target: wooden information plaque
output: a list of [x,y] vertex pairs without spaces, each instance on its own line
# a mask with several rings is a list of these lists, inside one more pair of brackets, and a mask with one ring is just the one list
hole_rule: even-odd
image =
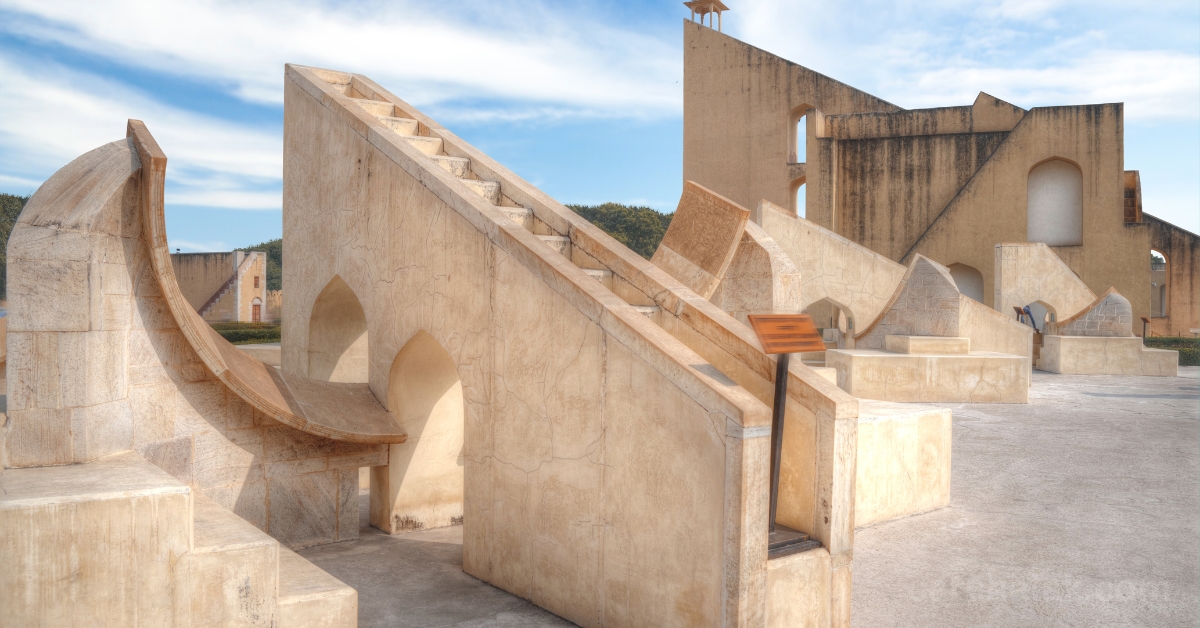
[[766,354],[780,354],[825,351],[826,347],[810,316],[806,314],[750,314],[748,319]]

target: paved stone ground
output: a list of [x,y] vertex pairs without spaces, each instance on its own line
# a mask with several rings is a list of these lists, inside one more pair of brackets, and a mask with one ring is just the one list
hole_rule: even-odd
[[[1035,372],[1029,405],[942,404],[955,410],[951,507],[856,532],[852,623],[857,627],[912,626],[1197,626],[1200,592],[1200,368],[1185,367],[1180,378],[1062,376]],[[300,554],[360,591],[360,626],[466,627],[569,626],[565,621],[461,572],[461,527],[390,537],[363,525],[361,540],[304,550]]]
[[300,550],[300,555],[359,591],[359,628],[443,628],[492,628],[557,627],[574,625],[519,598],[472,577],[462,572],[462,527],[458,526],[393,536],[385,534],[367,524],[367,495],[360,497],[360,536],[359,540]]
[[1035,370],[1029,405],[943,404],[954,411],[951,507],[857,531],[855,546],[852,622],[855,627],[916,626],[1196,626],[1200,596],[1200,503],[1198,499],[1200,467],[1200,382],[1196,367],[1184,367],[1179,378],[1052,375]]

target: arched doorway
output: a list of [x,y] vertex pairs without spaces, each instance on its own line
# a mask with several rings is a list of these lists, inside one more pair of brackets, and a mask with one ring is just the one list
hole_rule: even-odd
[[959,263],[955,263],[948,266],[948,269],[958,288],[961,293],[978,302],[984,303],[984,279],[982,273],[978,270],[968,265]]
[[368,383],[369,366],[367,325],[364,311],[356,295],[340,277],[335,276],[319,294],[311,310],[309,326],[308,359],[308,378],[335,382]]
[[1051,246],[1082,245],[1082,175],[1080,169],[1074,164],[1062,159],[1051,159],[1034,167],[1028,175],[1027,200],[1027,241],[1032,242],[1041,242]]
[[853,348],[847,344],[846,339],[854,334],[855,321],[851,312],[839,302],[827,297],[812,303],[804,308],[803,312],[811,316],[816,327],[821,331],[824,338],[830,341],[836,341],[838,348]]
[[1165,318],[1169,316],[1169,263],[1164,253],[1151,249],[1150,273],[1151,277],[1151,318]]
[[390,533],[412,531],[461,524],[463,519],[464,469],[464,434],[465,412],[461,382],[453,359],[432,336],[420,330],[405,345],[397,355],[390,369],[387,398],[387,407],[403,425],[408,435],[407,442],[390,446],[389,465],[372,469],[370,521],[373,526]]
[[254,323],[262,322],[262,300],[256,296],[251,303],[251,322],[256,322]]

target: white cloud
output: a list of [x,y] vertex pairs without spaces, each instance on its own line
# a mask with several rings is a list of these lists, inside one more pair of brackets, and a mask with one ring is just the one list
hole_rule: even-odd
[[418,106],[452,99],[493,98],[555,103],[578,110],[619,116],[673,114],[681,107],[679,54],[675,46],[632,31],[613,28],[580,15],[564,15],[535,3],[418,4],[413,2],[373,2],[327,6],[315,3],[247,2],[200,0],[183,3],[116,0],[109,2],[45,2],[41,0],[1,0],[0,5],[26,17],[9,25],[23,36],[53,42],[137,66],[214,82],[247,101],[282,103],[282,64],[290,62],[364,73]]
[[0,150],[0,166],[9,174],[3,175],[6,186],[38,181],[84,152],[124,137],[128,118],[143,119],[168,156],[168,203],[259,209],[280,207],[281,162],[282,141],[278,134],[172,108],[116,83],[53,65],[0,56]]
[[1169,2],[1143,7],[1131,15],[1127,3],[1062,0],[1007,0],[1000,2],[937,0],[919,5],[865,1],[850,3],[800,3],[789,0],[764,0],[745,7],[738,19],[727,20],[737,37],[907,108],[969,104],[981,90],[1025,107],[1125,101],[1127,119],[1194,120],[1200,117],[1200,55],[1195,54],[1195,35],[1176,36],[1173,26],[1181,21],[1196,25],[1194,3]]

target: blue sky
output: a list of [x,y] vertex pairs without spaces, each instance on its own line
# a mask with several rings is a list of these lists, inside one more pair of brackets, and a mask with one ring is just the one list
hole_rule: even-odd
[[[26,195],[76,155],[123,136],[126,118],[145,119],[169,156],[167,203],[171,246],[187,250],[226,250],[280,236],[281,143],[283,63],[293,62],[365,73],[561,201],[571,203],[624,202],[671,211],[681,189],[681,21],[689,13],[678,1],[592,3],[491,0],[439,2],[268,2],[200,0],[179,2],[0,0],[0,191]],[[1134,6],[1125,1],[1007,0],[913,2],[726,1],[725,32],[908,108],[970,104],[982,90],[1024,107],[1121,101],[1126,103],[1125,167],[1141,170],[1145,210],[1200,233],[1200,3],[1167,1]]]

